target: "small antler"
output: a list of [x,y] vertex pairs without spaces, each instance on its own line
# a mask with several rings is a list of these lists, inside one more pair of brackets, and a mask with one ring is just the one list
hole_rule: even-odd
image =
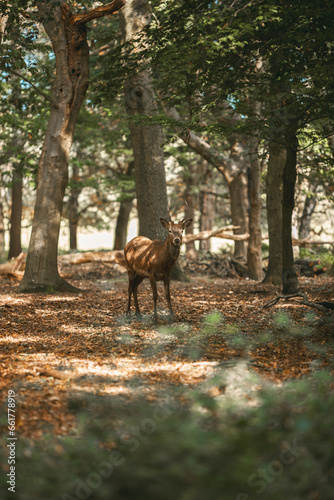
[[179,222],[182,223],[183,223],[188,219],[189,215],[189,206],[186,200],[185,199],[186,211],[185,209],[185,214],[184,218]]

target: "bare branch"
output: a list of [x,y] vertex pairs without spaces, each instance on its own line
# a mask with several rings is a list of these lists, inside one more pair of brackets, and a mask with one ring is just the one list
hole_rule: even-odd
[[30,85],[40,94],[46,99],[51,102],[51,103],[56,109],[60,109],[59,108],[58,104],[53,101],[51,97],[46,94],[42,91],[33,83],[27,78],[18,72],[12,69],[8,68],[6,68],[6,71],[13,74],[26,81]]
[[119,9],[125,5],[125,0],[115,0],[111,3],[106,5],[102,5],[97,7],[96,8],[81,14],[76,14],[71,16],[69,20],[72,24],[84,24],[98,18],[113,14],[119,10]]

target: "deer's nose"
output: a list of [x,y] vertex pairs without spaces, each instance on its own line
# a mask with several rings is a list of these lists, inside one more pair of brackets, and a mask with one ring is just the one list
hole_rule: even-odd
[[178,245],[181,243],[181,239],[177,237],[175,239],[174,237],[174,242],[177,246]]

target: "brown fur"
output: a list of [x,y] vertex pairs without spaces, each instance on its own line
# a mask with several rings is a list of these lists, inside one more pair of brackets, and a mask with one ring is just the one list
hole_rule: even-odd
[[124,250],[125,258],[127,265],[129,279],[127,315],[130,315],[131,297],[133,293],[136,312],[136,316],[140,316],[137,294],[137,290],[139,285],[145,278],[149,278],[152,289],[154,304],[154,317],[157,318],[157,299],[158,297],[156,283],[158,281],[163,281],[170,316],[173,315],[170,296],[170,277],[172,269],[179,255],[182,242],[182,238],[183,230],[191,224],[192,218],[178,223],[168,222],[164,219],[160,219],[161,224],[169,231],[166,241],[152,240],[142,236],[136,237],[126,244]]

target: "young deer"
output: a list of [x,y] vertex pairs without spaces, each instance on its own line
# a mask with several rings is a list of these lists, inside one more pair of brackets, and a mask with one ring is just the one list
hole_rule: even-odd
[[184,219],[178,223],[170,222],[160,217],[161,224],[168,230],[168,235],[165,242],[157,240],[153,241],[145,237],[140,236],[134,238],[125,245],[124,252],[127,265],[129,281],[128,292],[128,303],[127,314],[130,315],[131,295],[133,295],[135,305],[136,315],[140,317],[140,311],[138,303],[137,292],[138,286],[145,278],[149,278],[152,289],[154,304],[154,319],[157,320],[157,301],[158,295],[156,281],[164,281],[165,294],[168,305],[170,317],[173,317],[170,294],[170,278],[172,269],[179,255],[182,242],[182,234],[185,228],[192,224],[192,219]]

